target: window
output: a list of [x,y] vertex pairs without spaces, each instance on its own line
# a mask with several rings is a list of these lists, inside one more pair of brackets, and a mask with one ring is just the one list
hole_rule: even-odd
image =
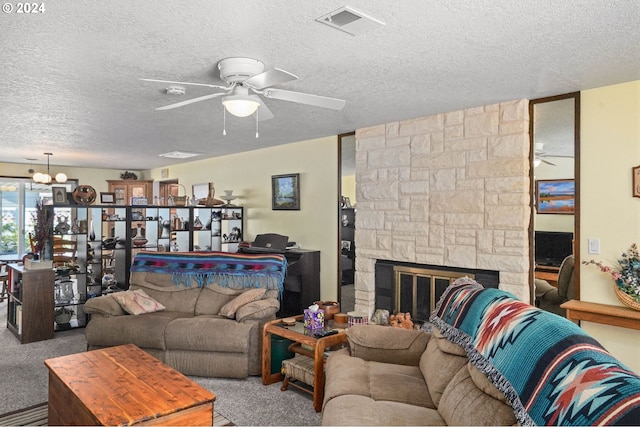
[[[42,198],[50,202],[52,196],[51,187],[47,185],[34,183],[31,179],[23,178],[0,178],[0,256],[14,256],[18,258],[30,251],[29,240],[29,233],[33,231],[33,216],[35,212],[36,201]],[[66,183],[68,191],[75,186],[75,182]]]

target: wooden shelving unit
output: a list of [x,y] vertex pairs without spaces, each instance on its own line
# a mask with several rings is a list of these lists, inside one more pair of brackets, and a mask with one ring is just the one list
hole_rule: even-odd
[[28,270],[18,264],[9,264],[9,297],[7,307],[7,328],[19,339],[22,344],[50,339],[54,337],[54,274],[53,269]]

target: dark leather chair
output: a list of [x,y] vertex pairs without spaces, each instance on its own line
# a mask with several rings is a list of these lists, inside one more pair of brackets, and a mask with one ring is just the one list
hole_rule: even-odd
[[541,279],[535,279],[535,288],[536,306],[545,310],[565,317],[566,313],[565,309],[559,307],[563,303],[574,298],[574,269],[575,261],[573,255],[569,255],[563,261],[560,267],[558,275],[557,287],[553,286],[546,281]]

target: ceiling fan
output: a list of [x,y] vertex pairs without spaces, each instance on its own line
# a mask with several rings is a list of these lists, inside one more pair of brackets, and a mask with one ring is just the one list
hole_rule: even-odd
[[[286,71],[276,68],[264,71],[264,63],[256,59],[237,57],[222,59],[217,64],[221,80],[225,82],[226,86],[211,84],[162,80],[143,78],[143,81],[166,83],[173,85],[201,86],[222,90],[218,92],[160,107],[155,110],[168,110],[199,102],[221,97],[224,110],[238,117],[248,117],[257,111],[256,121],[268,120],[274,117],[259,95],[270,98],[336,110],[342,109],[345,104],[344,100],[316,95],[274,88],[271,86],[298,79],[298,77]],[[167,88],[167,92],[174,93],[184,93],[184,89],[179,86],[172,86]]]
[[540,163],[544,163],[549,165],[552,166],[556,166],[556,164],[544,159],[547,155],[543,150],[544,148],[544,144],[542,143],[535,143],[534,148],[534,167],[536,167],[540,165]]

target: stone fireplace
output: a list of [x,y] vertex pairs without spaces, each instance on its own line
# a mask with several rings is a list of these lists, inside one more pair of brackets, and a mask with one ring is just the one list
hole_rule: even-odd
[[499,287],[529,303],[529,251],[528,230],[530,217],[529,170],[528,100],[515,100],[356,130],[356,179],[357,205],[356,228],[356,311],[372,313],[376,307],[376,262],[381,260],[448,268],[495,271]]
[[498,288],[499,282],[499,272],[493,271],[429,265],[383,260],[377,260],[375,266],[375,308],[386,309],[391,313],[411,313],[412,319],[420,324],[427,321],[437,302],[447,287],[457,279],[463,277],[469,277],[475,279],[486,287]]

